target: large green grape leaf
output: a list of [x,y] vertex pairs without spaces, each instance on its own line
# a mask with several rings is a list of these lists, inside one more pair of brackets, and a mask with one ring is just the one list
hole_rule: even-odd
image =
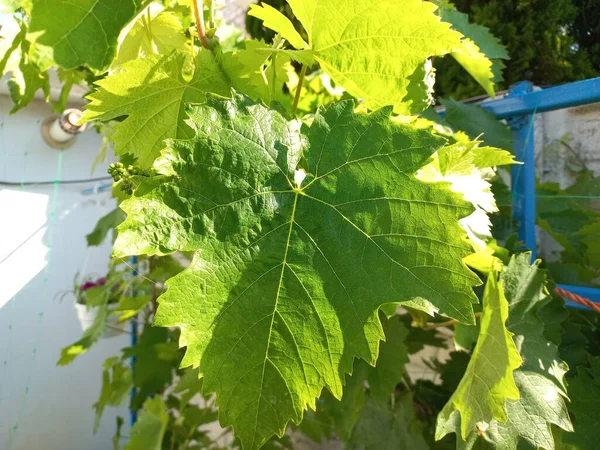
[[160,450],[163,448],[162,443],[169,419],[165,403],[161,397],[158,395],[144,402],[143,410],[138,420],[131,429],[130,434],[130,438],[123,450]]
[[569,393],[571,397],[571,404],[569,408],[574,416],[575,433],[564,435],[565,442],[575,445],[582,450],[592,450],[597,448],[600,437],[600,358],[589,356],[590,367],[577,367],[577,375],[569,380]]
[[[427,106],[423,99],[428,98],[427,85],[423,80],[430,79],[429,74],[422,70],[427,59],[433,56],[446,54],[463,47],[460,33],[450,29],[450,25],[442,22],[435,12],[435,4],[418,0],[357,0],[349,3],[343,0],[287,0],[295,15],[305,28],[309,38],[308,47],[312,50],[314,58],[336,83],[342,86],[353,96],[363,99],[370,110],[392,104],[396,113],[415,113]],[[265,20],[264,25],[280,33],[289,34],[289,29],[282,17],[274,18],[282,14],[271,10],[263,5],[263,7],[253,7],[249,14]],[[289,42],[304,50],[304,42],[295,37]],[[412,89],[408,89],[412,80]]]
[[35,53],[42,56],[41,61],[48,56],[63,68],[69,69],[84,65],[100,71],[108,67],[115,55],[117,47],[117,40],[122,28],[134,17],[142,0],[79,0],[75,2],[68,0],[36,0],[32,6],[29,36],[33,41]]
[[360,448],[366,450],[395,450],[400,449],[425,450],[429,448],[423,436],[419,422],[416,417],[412,401],[412,395],[405,393],[396,399],[393,407],[382,405],[373,399],[368,399],[355,428],[348,448]]
[[435,436],[437,441],[452,431],[457,433],[459,439],[465,439],[475,429],[484,431],[493,419],[503,422],[507,420],[506,403],[508,399],[519,400],[519,391],[514,381],[513,371],[521,365],[522,360],[512,339],[512,334],[504,327],[508,316],[508,304],[503,292],[502,281],[497,281],[497,275],[494,270],[489,276],[485,288],[480,328],[480,334],[467,369],[458,387],[438,417]]
[[[566,431],[573,431],[564,399],[566,392],[564,378],[567,368],[565,363],[559,359],[557,346],[544,338],[544,323],[538,313],[551,299],[545,287],[546,272],[538,267],[538,262],[530,266],[531,253],[523,253],[512,258],[502,275],[505,294],[510,308],[506,327],[514,334],[513,338],[523,360],[523,365],[514,372],[515,381],[520,393],[520,399],[507,401],[508,419],[506,423],[492,422],[489,428],[479,436],[494,449],[519,448],[535,450],[539,448],[553,450],[555,446],[551,425],[555,425]],[[562,314],[558,310],[556,315],[546,319],[561,320]],[[474,436],[468,440],[475,444],[476,437]]]
[[200,366],[207,392],[216,391],[222,424],[232,425],[246,448],[258,448],[272,433],[282,433],[289,419],[298,422],[326,386],[339,399],[345,374],[351,370],[354,356],[374,364],[382,331],[377,312],[381,305],[425,298],[442,314],[473,324],[472,302],[476,301],[471,287],[480,281],[461,261],[471,251],[458,221],[473,209],[443,183],[420,182],[413,174],[447,141],[428,130],[419,130],[390,120],[390,107],[369,115],[355,113],[353,101],[339,102],[317,114],[311,126],[300,131],[299,121],[288,121],[280,114],[237,94],[231,101],[210,96],[208,104],[190,108],[190,124],[197,133],[192,140],[172,141],[153,167],[160,173],[152,177],[135,177],[135,195],[120,204],[129,217],[119,227],[115,255],[164,254],[179,250],[197,250],[190,267],[167,282],[167,292],[160,297],[156,324],[181,327],[180,345],[188,347],[182,365]]

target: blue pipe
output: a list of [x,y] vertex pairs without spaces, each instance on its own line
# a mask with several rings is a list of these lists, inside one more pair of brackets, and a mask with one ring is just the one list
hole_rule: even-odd
[[[486,101],[481,104],[482,107],[494,113],[498,119],[503,119],[511,117],[521,116],[583,105],[600,102],[600,77],[592,79],[570,83],[564,85],[533,91],[534,90],[522,91],[520,95],[509,95],[501,99]],[[511,90],[519,88],[526,81],[516,84]]]
[[[131,338],[130,342],[132,347],[136,345],[138,340],[138,323],[136,318],[132,318],[130,321],[130,334]],[[130,426],[133,427],[137,420],[137,410],[133,409],[131,406],[136,395],[136,390],[135,386],[130,389]],[[133,268],[133,276],[135,277],[139,275],[138,268],[138,257],[133,255],[130,259],[130,263]],[[130,365],[132,373],[132,378],[136,377],[135,376],[135,365],[136,359],[133,355],[130,360]]]
[[[520,223],[518,232],[519,240],[523,242],[526,248],[530,249],[532,261],[536,260],[536,250],[537,246],[536,235],[536,194],[535,153],[534,116],[530,114],[525,116],[510,118],[508,122],[513,132],[513,144],[516,151],[516,160],[524,163],[520,165],[512,165],[511,170],[512,215]],[[511,87],[507,98],[522,98],[529,93],[533,92],[533,85],[528,82],[521,82]]]

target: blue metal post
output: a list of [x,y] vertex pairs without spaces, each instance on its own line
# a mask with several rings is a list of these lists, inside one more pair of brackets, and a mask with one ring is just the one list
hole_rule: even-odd
[[[133,347],[137,344],[138,332],[138,324],[136,318],[132,318],[130,321],[130,325],[131,345]],[[131,265],[133,268],[133,275],[134,277],[138,276],[138,256],[132,256],[130,260]],[[136,423],[137,419],[137,411],[130,406],[130,426],[132,426]],[[130,365],[132,372],[133,377],[135,377],[135,372],[134,374],[136,360],[135,356],[131,356]],[[132,387],[130,391],[130,402],[132,403],[135,397],[136,393],[135,387]]]
[[[511,172],[512,210],[514,218],[519,221],[519,238],[532,253],[532,260],[536,260],[536,191],[534,121],[535,117],[531,114],[509,118],[508,123],[513,131],[513,141],[517,160],[524,164],[512,165]],[[511,87],[508,97],[520,97],[533,91],[533,85],[528,82],[521,82]]]

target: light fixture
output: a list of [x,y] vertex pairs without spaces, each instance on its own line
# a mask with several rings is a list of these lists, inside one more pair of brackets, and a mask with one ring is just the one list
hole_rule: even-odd
[[83,114],[81,110],[77,109],[67,109],[60,115],[53,114],[44,120],[41,125],[41,133],[44,140],[49,146],[59,149],[65,149],[70,147],[75,143],[77,135],[85,131],[87,124],[78,124]]

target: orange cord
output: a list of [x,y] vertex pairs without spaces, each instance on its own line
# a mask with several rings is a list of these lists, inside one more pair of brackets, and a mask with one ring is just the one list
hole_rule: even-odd
[[580,296],[571,292],[558,287],[555,288],[555,293],[562,297],[566,298],[575,302],[579,304],[587,307],[597,312],[600,312],[600,303],[593,302],[586,298]]

